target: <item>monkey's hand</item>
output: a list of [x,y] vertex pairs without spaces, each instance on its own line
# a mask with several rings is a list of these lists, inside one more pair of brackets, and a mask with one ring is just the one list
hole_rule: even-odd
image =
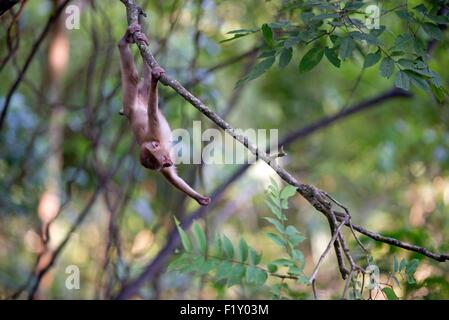
[[160,77],[164,74],[165,74],[165,70],[159,66],[155,67],[154,67],[151,72],[153,82],[154,81],[159,81]]
[[196,200],[200,205],[205,206],[209,205],[211,200],[209,197],[201,196],[201,195],[197,197]]
[[144,42],[148,46],[149,42],[146,36],[141,30],[141,26],[137,23],[132,23],[134,24],[129,25],[121,41],[123,41],[129,44],[134,43],[135,43],[134,39]]

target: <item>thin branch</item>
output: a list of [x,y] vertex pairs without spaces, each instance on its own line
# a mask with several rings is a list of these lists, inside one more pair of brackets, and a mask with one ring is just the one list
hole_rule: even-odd
[[[440,262],[449,261],[449,254],[435,253],[425,248],[415,245],[404,242],[394,238],[383,236],[375,232],[370,231],[360,226],[353,224],[353,228],[358,232],[365,235],[374,240],[398,247],[410,251],[416,252],[435,260]],[[341,217],[337,216],[337,220],[341,221]],[[348,223],[345,224],[348,225]]]
[[18,0],[5,0],[0,2],[0,16],[4,14],[5,12],[9,10],[20,1]]
[[334,244],[339,235],[341,230],[345,224],[348,220],[341,222],[334,233],[326,248],[320,257],[311,275],[309,280],[312,282],[315,280],[318,273],[320,267],[322,263],[328,254],[331,248]]
[[406,91],[397,88],[393,88],[382,93],[372,98],[366,100],[350,108],[346,108],[339,112],[331,116],[323,118],[321,120],[314,123],[290,134],[282,141],[282,144],[287,144],[295,140],[299,137],[303,137],[306,136],[320,128],[328,126],[333,123],[337,121],[352,115],[366,110],[374,107],[385,101],[387,101],[393,98],[408,98],[412,97],[412,94]]

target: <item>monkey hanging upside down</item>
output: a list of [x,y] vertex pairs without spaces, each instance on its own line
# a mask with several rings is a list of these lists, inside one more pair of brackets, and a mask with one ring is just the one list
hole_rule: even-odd
[[172,137],[172,133],[168,123],[163,115],[158,108],[158,92],[157,85],[160,78],[166,71],[158,66],[152,70],[144,60],[143,65],[143,78],[139,82],[139,76],[128,44],[134,43],[134,36],[137,40],[145,42],[148,46],[148,40],[144,33],[141,32],[141,28],[139,24],[133,24],[128,27],[126,32],[118,44],[121,62],[121,76],[123,91],[123,108],[120,113],[124,115],[129,119],[136,140],[140,147],[140,161],[143,166],[148,169],[160,171],[167,180],[174,186],[189,196],[196,200],[199,204],[204,206],[210,204],[210,198],[202,195],[191,188],[183,179],[178,176],[172,160],[171,147]]

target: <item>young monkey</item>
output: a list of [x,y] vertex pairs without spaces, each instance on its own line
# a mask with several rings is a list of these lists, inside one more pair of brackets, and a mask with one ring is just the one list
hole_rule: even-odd
[[165,72],[162,68],[158,67],[151,69],[144,60],[143,78],[140,82],[138,74],[129,46],[129,45],[135,42],[133,36],[140,41],[145,42],[148,46],[148,41],[139,24],[133,24],[128,27],[126,32],[118,44],[121,62],[121,75],[123,91],[123,109],[119,112],[128,118],[136,140],[140,147],[140,161],[143,166],[148,169],[160,171],[167,180],[174,186],[189,196],[196,200],[199,204],[204,206],[210,204],[210,198],[202,195],[191,188],[183,179],[178,176],[172,160],[171,148],[172,136],[171,130],[168,123],[163,115],[158,108],[158,94],[157,85],[160,78]]

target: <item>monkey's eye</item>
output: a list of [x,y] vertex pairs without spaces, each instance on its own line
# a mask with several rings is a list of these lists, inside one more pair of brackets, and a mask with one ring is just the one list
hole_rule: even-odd
[[151,143],[153,148],[159,148],[160,144],[156,141],[152,141]]

